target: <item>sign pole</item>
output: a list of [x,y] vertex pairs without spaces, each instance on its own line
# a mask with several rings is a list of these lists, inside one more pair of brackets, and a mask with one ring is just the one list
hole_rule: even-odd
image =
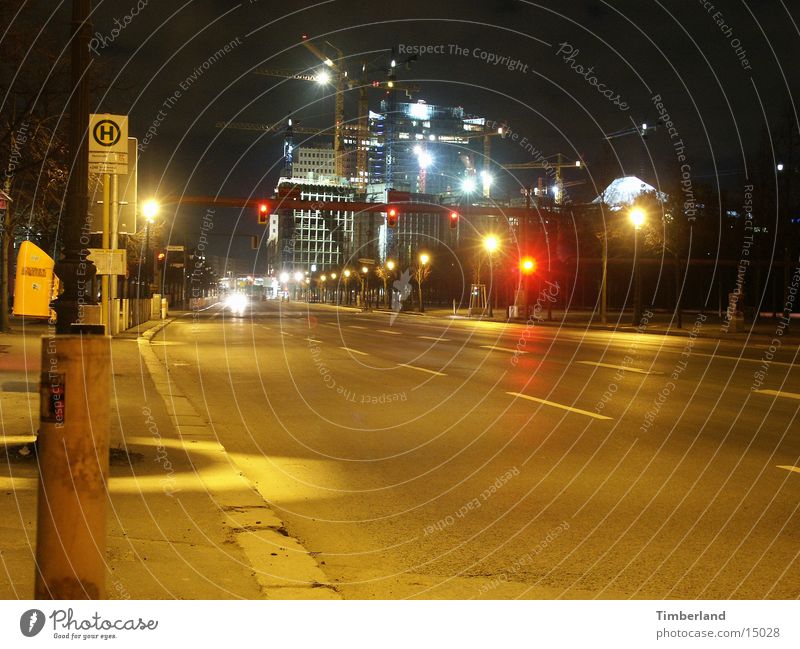
[[[108,250],[109,246],[109,239],[110,227],[109,223],[110,217],[110,174],[104,172],[103,177],[103,215],[102,242],[101,246],[103,250]],[[101,276],[101,298],[103,321],[106,326],[106,333],[110,333],[109,300],[109,277],[106,273]]]
[[[118,247],[119,207],[118,182],[118,174],[114,173],[111,177],[110,226],[110,248],[113,256]],[[109,308],[110,320],[110,326],[109,333],[112,335],[118,333],[119,319],[116,305],[118,276],[113,274],[109,276],[110,288],[110,304]]]

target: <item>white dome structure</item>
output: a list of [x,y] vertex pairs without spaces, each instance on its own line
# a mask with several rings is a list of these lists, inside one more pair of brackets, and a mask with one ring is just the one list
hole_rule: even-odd
[[605,203],[613,212],[633,203],[640,194],[645,193],[654,192],[659,201],[663,202],[667,199],[667,195],[658,191],[652,186],[635,176],[628,176],[614,179],[608,186],[603,193],[592,201],[593,204]]

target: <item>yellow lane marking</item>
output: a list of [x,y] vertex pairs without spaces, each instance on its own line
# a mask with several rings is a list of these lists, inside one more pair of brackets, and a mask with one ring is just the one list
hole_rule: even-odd
[[390,330],[382,329],[378,329],[377,331],[379,332],[388,334],[393,335],[401,335],[400,332]]
[[610,420],[613,418],[569,406],[538,398],[529,396],[518,392],[507,392],[509,395],[532,401],[571,412],[584,415],[601,420]]
[[421,336],[417,336],[418,338],[428,340],[440,342],[446,342],[450,340],[445,338],[439,337],[425,336],[419,335]]
[[481,348],[517,354],[527,354],[528,352],[526,351],[510,348],[496,346],[490,345],[480,345]]
[[791,392],[783,391],[779,391],[766,389],[764,390],[754,390],[755,393],[788,398],[800,400],[800,394]]
[[369,354],[364,352],[353,349],[348,347],[342,346],[339,347],[339,348],[348,352],[361,355],[368,356]]
[[420,367],[401,363],[400,366],[419,371],[427,373],[438,376],[446,376],[446,374],[441,372],[436,371]]
[[634,368],[622,365],[617,365],[598,362],[586,361],[577,361],[578,364],[588,365],[613,369],[622,370],[628,372],[644,374],[663,374],[660,372],[653,372]]

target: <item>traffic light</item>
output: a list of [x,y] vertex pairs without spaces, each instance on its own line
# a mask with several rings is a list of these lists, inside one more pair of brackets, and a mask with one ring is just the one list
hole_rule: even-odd
[[262,225],[267,224],[269,219],[269,204],[265,202],[260,202],[258,206],[258,223]]
[[458,225],[459,219],[460,218],[458,212],[452,210],[449,214],[449,229],[456,229]]
[[396,207],[390,206],[387,210],[387,227],[392,228],[396,228],[398,223],[398,211]]
[[537,268],[537,263],[535,258],[529,257],[525,257],[520,260],[520,269],[524,274],[529,275],[535,272]]

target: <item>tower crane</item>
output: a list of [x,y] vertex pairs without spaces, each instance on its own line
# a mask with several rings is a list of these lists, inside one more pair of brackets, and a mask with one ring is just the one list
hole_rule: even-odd
[[582,163],[580,160],[574,161],[569,161],[560,153],[555,155],[556,159],[553,163],[548,161],[506,164],[501,166],[506,170],[519,169],[546,169],[555,168],[555,183],[556,189],[554,197],[554,203],[560,206],[563,200],[563,192],[565,184],[562,175],[562,169],[567,168],[582,168]]

